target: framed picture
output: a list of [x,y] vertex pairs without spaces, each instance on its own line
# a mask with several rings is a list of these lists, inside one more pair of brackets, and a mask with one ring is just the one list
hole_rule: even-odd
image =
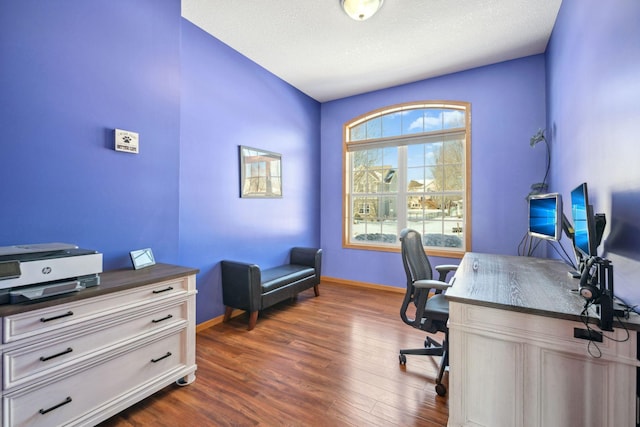
[[282,198],[282,179],[281,154],[245,146],[239,146],[240,168],[240,198]]
[[147,267],[155,264],[155,259],[152,252],[151,248],[145,248],[147,249],[135,250],[130,252],[130,256],[134,269],[139,269]]

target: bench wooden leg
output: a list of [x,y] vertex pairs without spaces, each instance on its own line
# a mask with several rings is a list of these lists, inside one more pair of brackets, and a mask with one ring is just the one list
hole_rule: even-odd
[[248,329],[248,331],[250,331],[255,328],[257,321],[258,316],[258,312],[257,310],[250,313]]
[[224,317],[223,318],[223,322],[227,322],[231,319],[232,311],[233,313],[233,308],[228,306],[225,309]]
[[314,292],[316,297],[318,297],[320,295],[319,290],[319,285],[314,285]]

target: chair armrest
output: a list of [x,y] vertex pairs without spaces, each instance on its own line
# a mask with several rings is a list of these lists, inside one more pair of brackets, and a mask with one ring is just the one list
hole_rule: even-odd
[[293,264],[302,265],[314,268],[315,269],[315,273],[318,279],[320,278],[322,257],[322,249],[317,248],[299,247],[292,247],[290,254],[290,263]]
[[259,265],[233,261],[223,260],[221,263],[221,280],[223,295],[223,304],[230,307],[252,311],[260,310],[262,289],[261,286],[261,273]]
[[455,271],[458,269],[458,265],[451,265],[447,264],[445,265],[439,265],[435,267],[436,270],[439,274],[439,280],[445,282],[447,277],[448,273]]
[[442,281],[436,280],[418,280],[412,283],[415,288],[426,289],[430,289],[445,290],[452,286],[451,284]]
[[448,272],[455,271],[457,270],[459,266],[457,265],[451,265],[448,264],[444,265],[439,265],[434,268],[439,272],[444,271]]

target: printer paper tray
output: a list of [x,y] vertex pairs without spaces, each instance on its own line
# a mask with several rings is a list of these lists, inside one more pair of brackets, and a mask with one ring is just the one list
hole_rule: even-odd
[[67,293],[76,292],[85,288],[83,287],[80,281],[74,279],[73,281],[59,282],[38,286],[26,287],[22,289],[17,289],[13,290],[9,293],[10,299],[10,303],[13,304],[31,301]]

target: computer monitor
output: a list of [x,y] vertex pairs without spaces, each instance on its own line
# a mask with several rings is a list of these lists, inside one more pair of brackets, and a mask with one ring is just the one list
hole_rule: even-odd
[[588,189],[586,183],[582,183],[571,191],[571,210],[574,232],[574,245],[576,250],[586,257],[597,256],[597,241],[596,234],[595,217],[593,213],[593,208],[589,203]]
[[528,202],[529,208],[528,234],[533,237],[544,239],[557,241],[561,238],[563,219],[562,198],[559,193],[549,193],[551,194],[535,195],[529,196]]

